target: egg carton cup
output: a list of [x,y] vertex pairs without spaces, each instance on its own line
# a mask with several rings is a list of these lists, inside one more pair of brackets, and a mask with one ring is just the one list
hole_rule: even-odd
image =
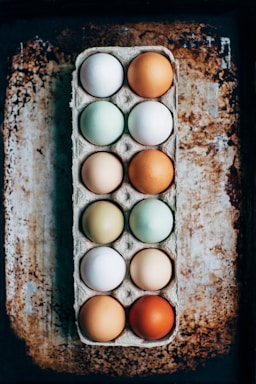
[[[82,110],[90,103],[99,100],[107,100],[115,104],[123,112],[126,124],[129,112],[137,103],[147,100],[161,101],[171,112],[173,117],[173,129],[169,138],[163,143],[153,148],[159,149],[171,157],[175,167],[175,154],[177,130],[178,70],[178,63],[168,49],[161,46],[109,47],[96,47],[87,49],[77,56],[72,79],[72,98],[71,103],[73,128],[72,135],[72,142],[73,210],[74,272],[74,306],[78,335],[83,343],[91,345],[153,347],[171,343],[177,333],[179,324],[179,309],[178,282],[176,270],[176,260],[177,256],[175,219],[176,205],[176,182],[175,177],[170,187],[164,192],[157,195],[149,195],[138,192],[129,182],[127,175],[127,169],[128,163],[135,153],[154,147],[142,145],[135,141],[128,132],[127,123],[121,137],[113,144],[106,146],[98,146],[90,143],[82,136],[79,126],[79,116]],[[78,317],[81,306],[91,297],[102,294],[110,295],[118,300],[123,306],[127,313],[132,303],[138,298],[150,294],[160,295],[168,300],[175,310],[175,323],[171,333],[162,339],[153,341],[145,340],[135,335],[130,328],[128,323],[119,337],[112,341],[104,342],[96,342],[86,337],[79,328]],[[120,286],[110,292],[99,292],[91,289],[85,285],[80,276],[80,261],[89,250],[100,245],[88,240],[81,231],[80,224],[81,216],[86,206],[92,202],[106,199],[119,205],[123,210],[125,217],[125,228],[121,236],[111,244],[105,244],[119,252],[126,262],[126,275]],[[168,57],[172,65],[174,76],[173,85],[163,96],[153,99],[146,99],[135,94],[128,85],[126,76],[128,66],[133,59],[140,54],[149,51],[161,53]],[[160,243],[143,243],[136,239],[129,230],[128,218],[131,208],[139,201],[152,197],[160,199],[169,205],[172,211],[174,219],[174,224],[172,232],[168,238]],[[113,96],[102,98],[94,97],[86,92],[82,87],[79,80],[79,70],[81,65],[88,56],[99,52],[110,53],[120,60],[124,70],[125,78],[122,86]],[[125,177],[120,187],[112,193],[102,195],[96,194],[87,189],[82,182],[80,176],[81,165],[88,156],[98,151],[107,151],[117,155],[121,158],[125,171]],[[129,272],[130,262],[135,253],[145,248],[157,248],[167,253],[172,261],[172,278],[169,284],[159,291],[145,291],[135,286],[130,277]]]

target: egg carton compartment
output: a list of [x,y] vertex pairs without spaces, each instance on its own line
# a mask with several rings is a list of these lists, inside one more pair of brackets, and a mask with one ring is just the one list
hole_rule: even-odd
[[[83,343],[93,345],[116,346],[132,346],[153,347],[170,343],[176,335],[179,324],[179,310],[178,279],[176,271],[176,260],[177,256],[175,219],[176,205],[176,177],[174,172],[174,181],[165,191],[155,195],[145,194],[138,191],[130,184],[127,173],[129,163],[135,154],[146,149],[158,149],[169,156],[173,162],[175,171],[175,151],[177,130],[178,64],[169,50],[161,46],[140,46],[138,47],[97,47],[88,49],[81,53],[77,58],[72,81],[72,99],[71,103],[73,126],[72,138],[73,150],[73,163],[72,167],[73,183],[73,228],[74,250],[74,308],[76,317],[78,334]],[[174,309],[175,313],[175,323],[170,333],[164,338],[152,341],[143,339],[135,335],[131,329],[128,320],[123,331],[116,339],[105,342],[94,341],[87,337],[80,329],[78,319],[81,306],[90,298],[99,295],[109,295],[117,299],[124,308],[127,314],[132,303],[140,297],[147,295],[159,295],[167,299]],[[134,140],[127,129],[127,120],[130,112],[135,105],[143,101],[148,100],[135,94],[128,84],[126,76],[128,66],[135,57],[144,52],[156,52],[161,53],[169,59],[172,65],[174,75],[172,87],[163,95],[152,100],[160,102],[170,110],[173,118],[173,127],[172,132],[168,139],[162,143],[154,146],[141,144]],[[124,279],[118,287],[108,292],[101,292],[91,289],[81,280],[80,265],[82,259],[88,251],[103,245],[87,239],[81,228],[81,217],[86,207],[99,200],[106,200],[118,205],[123,212],[125,221],[123,232],[116,240],[106,245],[117,251],[125,259],[126,271]],[[121,136],[113,143],[109,145],[95,145],[84,138],[80,130],[79,119],[82,111],[91,103],[100,100],[109,101],[119,108],[124,117],[125,127]],[[171,234],[164,240],[154,244],[140,241],[132,234],[128,223],[131,210],[138,202],[152,198],[158,199],[166,203],[172,211],[174,222]],[[99,52],[110,53],[120,61],[124,70],[124,81],[120,89],[112,95],[107,97],[95,97],[84,90],[79,79],[79,71],[84,60],[93,54]],[[163,288],[157,291],[146,291],[136,286],[131,279],[129,269],[132,258],[137,252],[146,248],[157,248],[165,252],[171,259],[173,272],[170,282]],[[104,151],[114,154],[121,160],[124,171],[124,177],[121,183],[113,192],[104,194],[97,194],[89,190],[83,183],[81,179],[81,166],[90,155],[100,151]]]

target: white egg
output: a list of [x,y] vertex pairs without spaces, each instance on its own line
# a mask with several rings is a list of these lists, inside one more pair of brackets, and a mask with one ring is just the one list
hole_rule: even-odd
[[117,251],[110,247],[104,246],[100,246],[102,247],[97,247],[90,250],[87,253],[83,258],[80,265],[80,271],[81,277],[84,283],[89,287],[94,290],[103,292],[110,291],[114,289],[121,284],[125,276],[126,270],[126,266],[125,262],[123,258]]
[[84,89],[90,94],[97,97],[107,97],[112,95],[118,91],[121,87],[123,83],[124,77],[124,71],[122,65],[118,59],[112,55],[107,53],[99,52],[88,57],[82,64],[80,70],[80,81]]
[[173,118],[171,113],[169,109],[163,104],[157,101],[145,101],[136,105],[131,111],[128,117],[128,128],[131,135],[136,141],[143,145],[158,145],[166,141],[172,132],[173,128]]

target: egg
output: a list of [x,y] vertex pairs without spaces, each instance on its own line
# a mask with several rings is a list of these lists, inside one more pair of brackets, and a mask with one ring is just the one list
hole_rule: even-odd
[[141,200],[132,207],[129,217],[129,224],[131,231],[135,237],[139,240],[143,242],[150,243],[155,243],[160,242],[166,239],[170,234],[172,230],[173,226],[173,215],[171,210],[167,204],[161,200],[154,198],[147,199]]
[[132,185],[139,191],[145,194],[156,194],[160,193],[164,191],[169,187],[173,180],[174,174],[174,169],[172,160],[163,152],[159,150],[153,149],[149,149],[147,150],[141,151],[134,156],[130,162],[128,169],[128,173],[129,179]]
[[99,342],[105,342],[110,341],[118,337],[122,332],[125,326],[126,318],[125,311],[122,305],[114,298],[110,296],[106,295],[97,295],[91,297],[84,303],[80,309],[78,322],[82,332],[86,334],[90,339]]
[[129,113],[127,122],[130,135],[132,136],[134,140],[143,145],[153,146],[158,145],[164,142],[168,139],[171,134],[173,130],[173,117],[169,109],[165,105],[157,101],[151,100],[149,101],[143,101],[135,105]]
[[80,130],[84,138],[91,143],[100,146],[109,145],[116,141],[122,134],[124,129],[124,117],[122,112],[116,105],[109,101],[105,100],[97,100],[87,105],[82,111],[80,115]]
[[132,259],[130,265],[130,274],[133,281],[138,287],[144,290],[153,291],[159,290],[166,286],[170,282],[172,275],[172,264],[170,259],[165,252],[159,249],[155,248],[151,248],[149,249],[144,249],[138,252]]
[[124,260],[122,256],[114,249],[106,246],[102,246],[90,249],[82,259],[80,266],[80,271],[81,277],[84,283],[90,288],[97,291],[110,291],[114,289],[121,284],[125,276],[126,270],[126,265]]
[[85,186],[91,191],[97,194],[106,194],[111,192],[115,190],[121,183],[123,179],[123,166],[121,162],[118,157],[109,152],[95,152],[88,157],[84,162],[81,168],[81,178]]
[[137,299],[132,305],[129,312],[129,323],[134,333],[141,338],[148,340],[157,340],[162,338],[168,335],[172,329],[174,324],[175,318],[174,311],[172,307],[168,301],[162,297],[157,295],[146,295]]
[[119,90],[123,83],[124,77],[124,72],[123,67],[120,61],[113,55],[108,53],[102,52],[98,52],[91,55],[85,59],[80,68],[79,76],[82,87],[90,94],[93,96],[102,98],[111,96]]
[[105,244],[110,243],[116,240],[121,234],[124,228],[124,215],[122,211],[115,203],[106,200],[99,200],[95,201],[87,206],[82,215],[82,228],[85,235],[93,242],[100,244]]
[[172,85],[173,81],[173,71],[171,63],[167,57],[162,54],[158,52],[146,52],[141,54],[140,54],[133,59],[128,68],[127,75],[128,82],[133,91],[140,96],[146,98],[156,98],[161,96],[169,90]]

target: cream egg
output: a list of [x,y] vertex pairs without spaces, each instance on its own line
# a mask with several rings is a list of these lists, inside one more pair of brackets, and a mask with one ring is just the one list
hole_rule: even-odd
[[80,271],[81,277],[84,283],[90,288],[97,291],[110,291],[114,289],[121,284],[125,276],[126,270],[126,265],[124,260],[122,256],[114,249],[110,247],[105,246],[101,246],[89,250],[83,258],[82,258],[80,266]]
[[110,201],[104,200],[95,201],[87,206],[82,215],[82,229],[85,235],[93,242],[100,244],[105,244],[110,243],[116,240],[121,234],[124,228],[124,215],[121,209],[114,203]]
[[154,198],[147,199],[141,200],[132,207],[129,218],[129,224],[131,231],[136,238],[141,241],[147,243],[155,243],[160,242],[166,239],[170,234],[172,230],[173,226],[173,215],[171,210],[167,204],[161,200]]
[[121,162],[118,157],[113,154],[109,152],[95,152],[88,157],[84,162],[81,168],[81,178],[84,184],[88,189],[97,194],[106,194],[111,192],[115,190],[121,183],[123,179],[123,166]]
[[88,57],[82,64],[80,68],[80,81],[83,88],[90,94],[96,97],[108,97],[112,95],[117,92],[122,85],[124,78],[124,71],[122,65],[118,59],[111,54],[103,52],[98,52]]
[[80,118],[80,130],[85,139],[92,143],[92,144],[102,146],[111,144],[117,140],[122,134],[124,129],[124,117],[122,112],[116,105],[109,101],[103,100],[99,100],[91,103],[86,106],[81,113]]
[[128,118],[128,129],[130,133],[134,140],[143,145],[148,145],[152,146],[161,144],[168,139],[172,132],[173,128],[173,117],[169,109],[165,105],[160,102],[151,100],[153,101],[144,101],[137,104],[130,112]]
[[154,291],[159,290],[166,286],[170,282],[172,275],[172,264],[170,259],[166,253],[159,249],[155,248],[150,248],[148,249],[144,249],[138,252],[132,259],[130,265],[130,274],[133,281],[138,287],[144,290]]
[[110,296],[106,295],[96,295],[88,299],[81,307],[79,313],[78,320],[81,331],[86,334],[86,336],[93,340],[97,342],[105,342],[113,340],[119,336],[124,329],[126,321],[126,316],[125,311],[122,305],[114,298]]

